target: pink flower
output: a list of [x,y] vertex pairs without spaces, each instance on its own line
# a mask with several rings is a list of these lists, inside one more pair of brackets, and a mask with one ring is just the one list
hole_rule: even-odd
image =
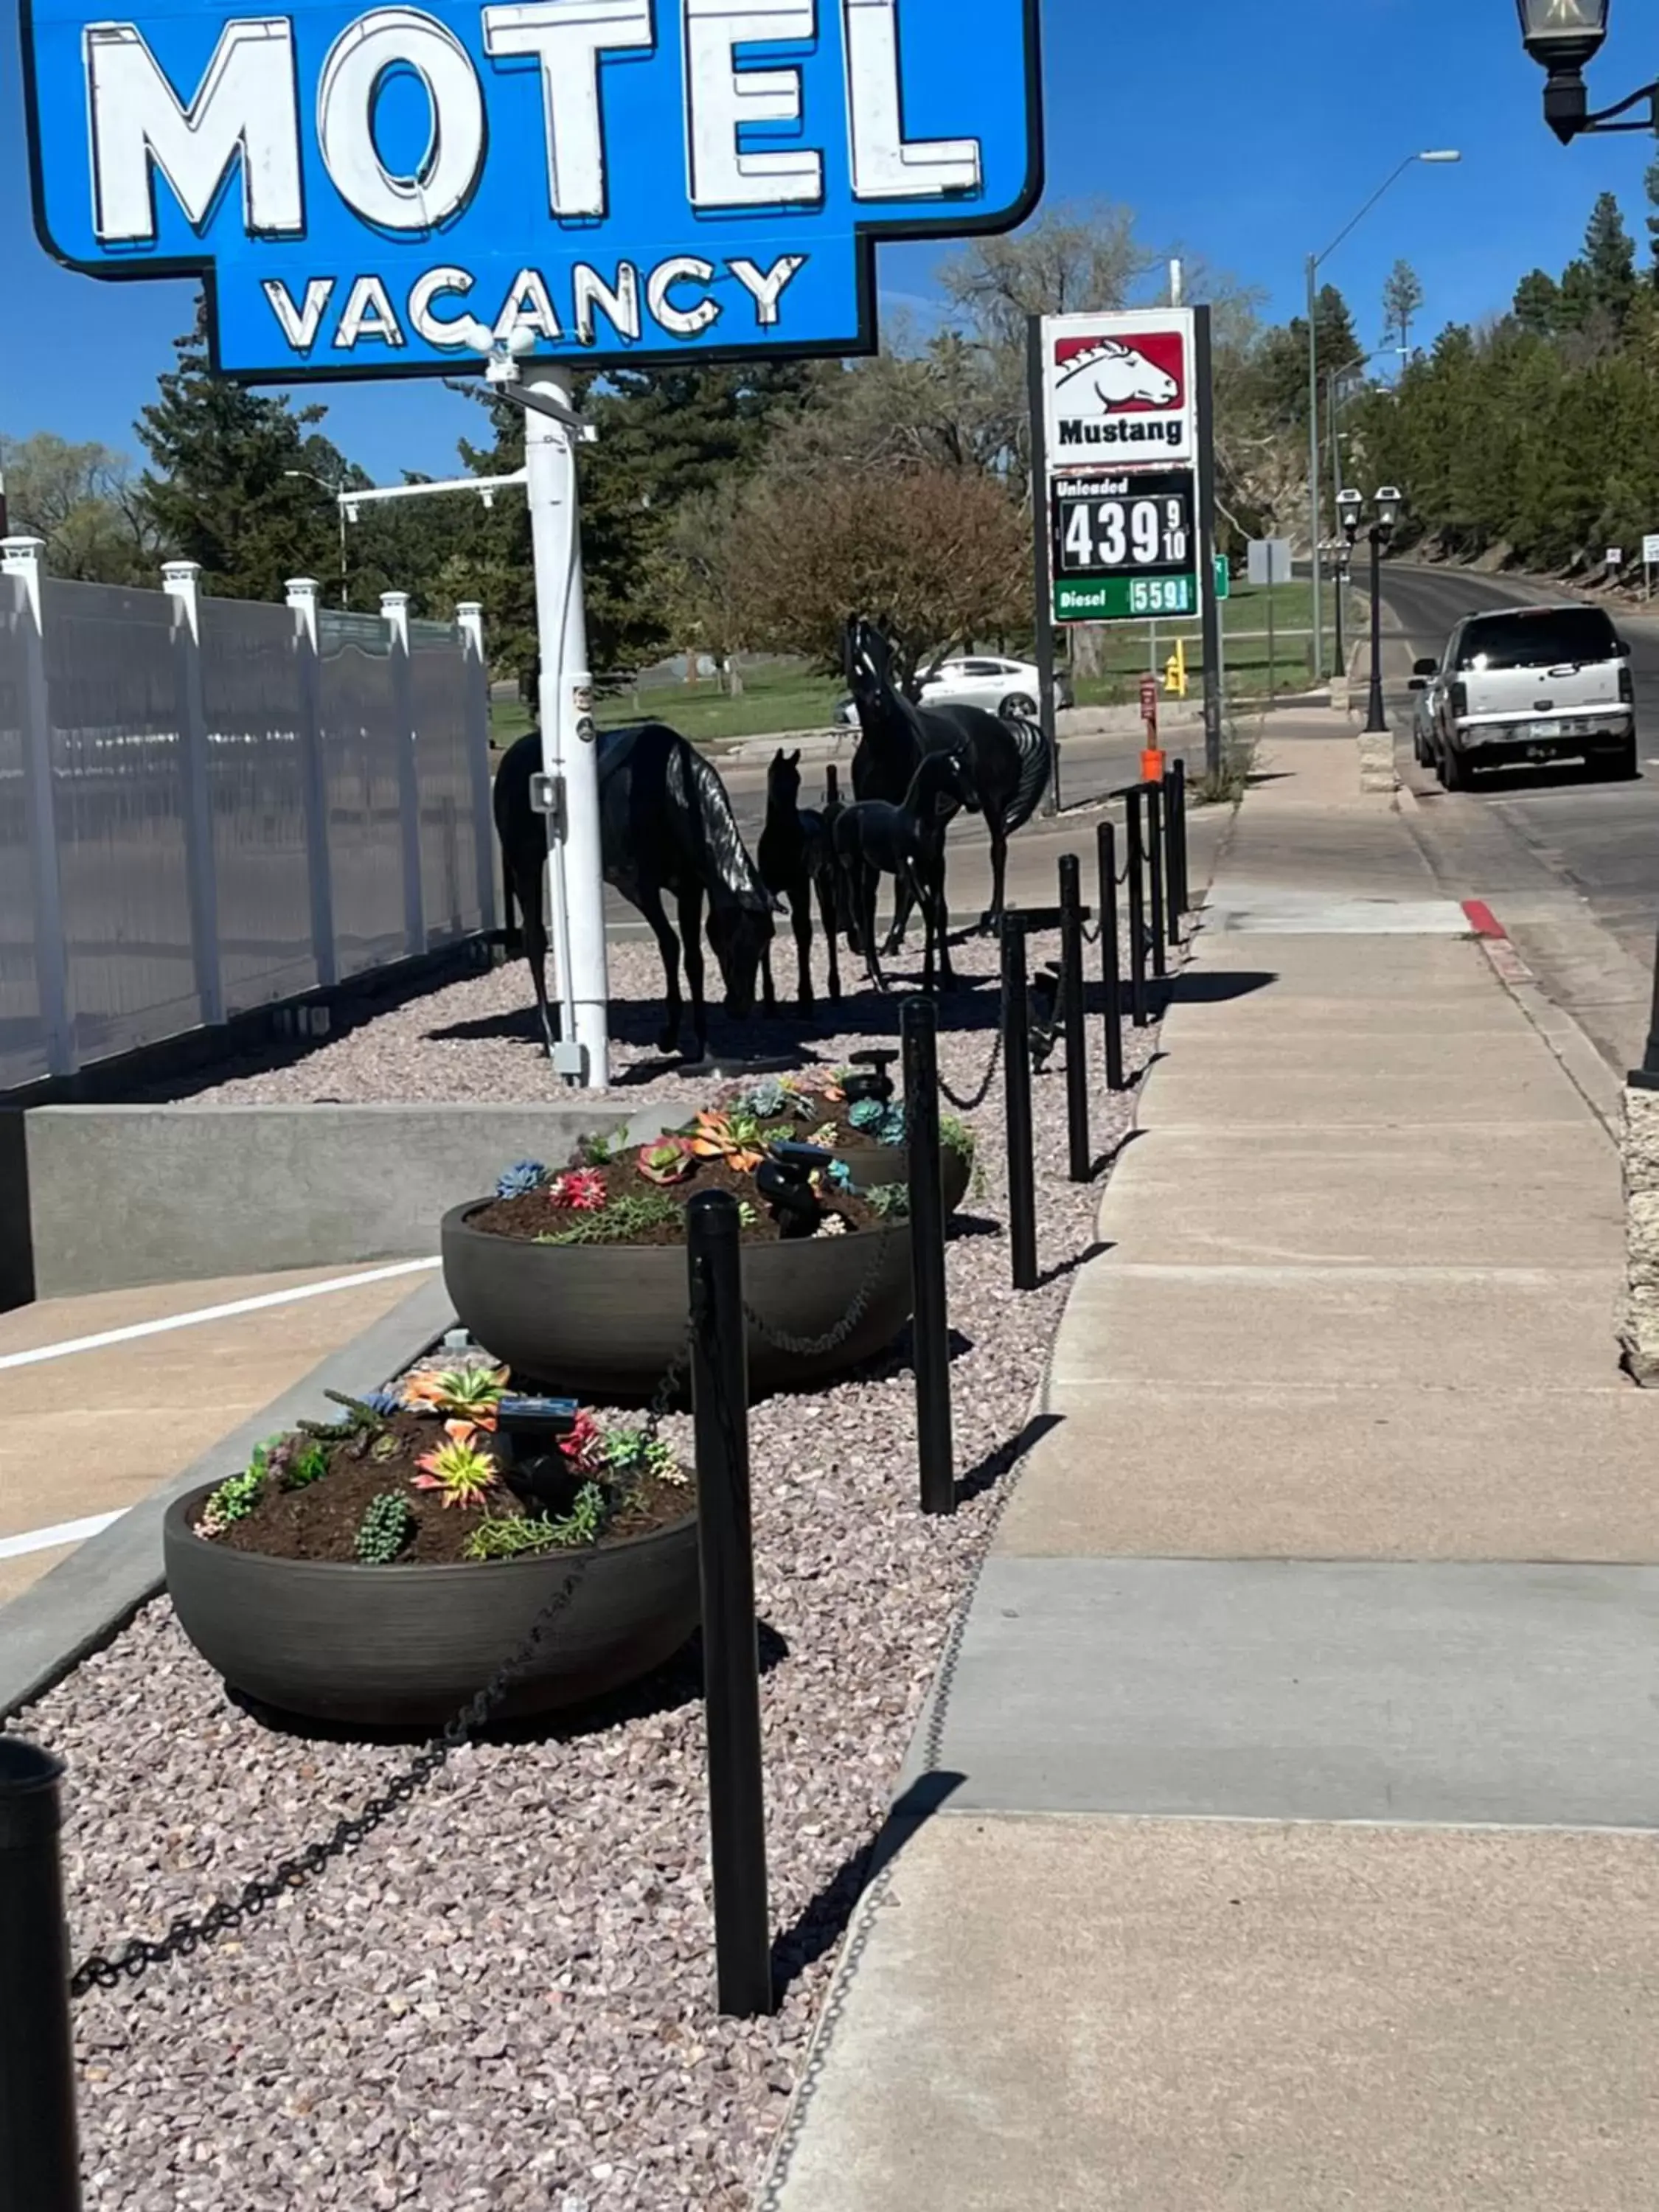
[[585,1408],[578,1412],[569,1432],[560,1439],[560,1449],[580,1471],[589,1471],[601,1463],[604,1432],[592,1413]]
[[602,1211],[607,1203],[608,1195],[603,1173],[596,1169],[580,1169],[568,1171],[556,1177],[548,1188],[549,1200],[553,1206],[583,1212]]

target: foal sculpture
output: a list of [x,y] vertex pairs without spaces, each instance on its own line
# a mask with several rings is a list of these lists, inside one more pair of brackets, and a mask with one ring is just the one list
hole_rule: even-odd
[[843,876],[858,948],[863,952],[871,981],[883,993],[889,988],[878,957],[875,912],[878,877],[884,872],[895,878],[896,899],[921,907],[925,933],[923,990],[931,994],[935,987],[935,961],[941,988],[955,988],[948,946],[948,912],[945,891],[945,839],[949,822],[965,801],[962,763],[949,750],[927,754],[920,761],[902,805],[866,799],[841,809],[833,829],[835,852]]
[[[766,818],[757,848],[758,872],[767,891],[787,902],[799,960],[797,1003],[805,1011],[815,1006],[811,967],[812,907],[815,894],[828,951],[830,997],[840,1002],[836,861],[824,814],[799,808],[800,750],[787,754],[780,748],[768,769]],[[775,1000],[769,945],[763,959],[763,1005],[768,1014],[775,1011]]]
[[[943,750],[957,752],[963,763],[963,806],[983,814],[990,836],[993,883],[991,904],[981,918],[981,933],[999,928],[1004,908],[1007,838],[1034,815],[1052,773],[1052,748],[1036,724],[999,717],[975,706],[951,703],[921,705],[908,698],[893,680],[891,647],[880,630],[861,617],[848,622],[844,641],[845,659],[862,733],[852,767],[856,798],[900,801],[922,756]],[[901,890],[887,949],[890,954],[901,945],[910,904]]]

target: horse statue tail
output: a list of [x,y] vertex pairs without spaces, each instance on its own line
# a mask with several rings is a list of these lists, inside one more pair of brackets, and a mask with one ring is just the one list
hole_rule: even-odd
[[1019,757],[1019,777],[1006,819],[1006,829],[1011,834],[1024,826],[1036,812],[1048,784],[1053,769],[1053,749],[1040,726],[1023,719],[1007,719],[1003,726],[1012,734]]

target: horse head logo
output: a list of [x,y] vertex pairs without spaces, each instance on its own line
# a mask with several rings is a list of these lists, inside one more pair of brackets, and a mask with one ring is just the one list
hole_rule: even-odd
[[1182,396],[1180,380],[1135,346],[1106,338],[1072,356],[1059,371],[1055,386],[1063,392],[1080,382],[1090,386],[1106,413],[1129,407],[1163,409],[1179,405]]

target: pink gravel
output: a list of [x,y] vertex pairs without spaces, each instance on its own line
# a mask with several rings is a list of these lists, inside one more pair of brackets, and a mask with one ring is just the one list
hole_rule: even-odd
[[[1062,1049],[1035,1085],[1042,1288],[1019,1297],[1007,1285],[1000,1077],[973,1114],[984,1181],[948,1251],[957,1461],[964,1500],[954,1519],[925,1521],[916,1510],[912,1376],[890,1359],[821,1395],[767,1399],[751,1414],[771,1895],[784,1993],[775,2017],[744,2023],[714,2014],[702,1718],[692,1667],[679,1662],[603,1726],[519,1732],[471,1748],[398,1818],[240,1934],[76,2008],[87,2212],[313,2212],[406,2206],[550,2212],[745,2212],[799,2074],[840,1937],[922,1698],[1011,1482],[1073,1270],[1089,1248],[1101,1188],[1066,1182]],[[164,1599],[15,1723],[69,1762],[67,1868],[75,1954],[197,1909],[329,1828],[404,1760],[403,1748],[269,1729],[239,1709],[185,1643]],[[518,965],[413,1001],[287,1067],[240,1076],[204,1096],[218,1099],[526,1098],[550,1095],[526,1024],[497,1025],[524,1006],[526,972]],[[959,1093],[975,1090],[989,1060],[995,1016],[993,949],[975,942],[960,957],[979,988],[943,1005],[942,1065]],[[1109,1152],[1130,1127],[1133,1098],[1105,1094],[1091,1024],[1095,1149]],[[871,1028],[812,1040],[825,1060],[892,1037],[896,1004],[860,1000]],[[657,989],[655,952],[633,945],[614,951],[613,988],[628,995]],[[655,1014],[634,998],[623,1008],[625,1065],[647,1057]],[[665,1072],[624,1095],[700,1095],[698,1084]],[[1145,1066],[1157,1032],[1128,1033],[1131,1067]]]

